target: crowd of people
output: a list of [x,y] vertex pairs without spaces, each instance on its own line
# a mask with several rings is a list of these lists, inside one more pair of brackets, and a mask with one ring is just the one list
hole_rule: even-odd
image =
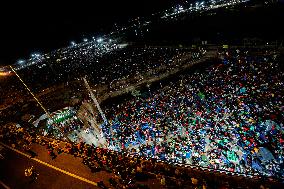
[[[41,101],[51,107],[51,112],[59,109],[53,108],[54,104],[61,104],[63,107],[64,95],[60,92],[55,91],[64,83],[64,93],[68,92],[74,96],[79,96],[85,92],[85,87],[81,78],[87,76],[90,85],[95,88],[106,89],[100,92],[104,94],[119,90],[125,86],[142,81],[144,76],[157,75],[161,72],[165,72],[169,71],[179,64],[184,63],[183,58],[189,59],[197,59],[201,56],[203,51],[179,48],[172,48],[138,47],[130,46],[125,48],[121,48],[113,51],[109,51],[101,56],[95,55],[89,47],[79,48],[70,48],[63,52],[53,52],[54,55],[47,59],[38,60],[37,63],[18,70],[17,71],[19,75],[31,90],[33,92],[40,97]],[[19,102],[25,102],[29,100],[31,96],[24,86],[12,72],[9,76],[5,76],[0,81],[0,108],[6,109],[9,106]],[[9,112],[0,110],[0,114]],[[56,96],[51,94],[56,94]]]
[[[137,95],[120,103],[103,108],[109,121],[108,125],[101,125],[108,143],[108,149],[103,149],[81,142],[79,144],[67,143],[60,147],[61,142],[41,137],[31,127],[27,131],[23,128],[10,125],[0,128],[1,139],[15,147],[24,147],[26,151],[32,154],[28,146],[33,142],[46,145],[48,152],[53,159],[59,154],[63,152],[84,158],[84,162],[93,170],[102,170],[113,171],[117,177],[111,183],[129,186],[134,183],[128,181],[154,173],[161,181],[161,185],[178,185],[188,184],[194,187],[198,185],[203,186],[224,185],[224,182],[219,181],[213,176],[204,177],[205,172],[195,171],[192,166],[203,167],[210,171],[205,174],[211,174],[215,170],[223,171],[245,175],[258,175],[283,180],[284,157],[283,110],[283,72],[277,56],[270,51],[257,53],[246,51],[233,50],[224,52],[222,63],[203,66],[198,65],[200,70],[188,71],[171,79],[165,80],[155,87],[148,86],[147,95]],[[150,72],[155,75],[172,70],[177,65],[187,56],[186,60],[195,59],[201,56],[200,52],[192,54],[185,50],[161,48],[145,48],[144,50],[132,48],[131,50],[121,50],[109,56],[101,57],[101,64],[93,69],[97,70],[94,75],[91,69],[84,69],[92,75],[91,84],[108,85],[110,90],[119,90],[121,85],[112,85],[114,80],[120,81],[146,75]],[[30,85],[39,78],[39,87],[35,87],[35,91],[53,84],[49,79],[47,74],[45,79],[42,72],[32,72],[32,66],[20,71],[31,69],[29,73],[33,75],[29,81]],[[76,78],[76,67],[74,64],[64,75],[65,79]],[[61,64],[51,64],[49,69],[64,70]],[[68,132],[76,127],[68,128],[64,126]],[[50,80],[59,82],[58,77]],[[118,163],[123,159],[125,166]],[[183,165],[187,165],[191,167],[190,171]],[[175,171],[177,163],[180,167]]]
[[[47,121],[46,125],[42,128],[45,135],[52,137],[52,136],[60,139],[60,138],[68,136],[69,134],[73,134],[79,131],[84,127],[83,123],[82,122],[76,115],[76,111],[75,109],[70,107],[67,107],[62,110],[59,110],[51,114],[52,119],[47,119]],[[64,134],[65,136],[62,135]]]
[[[69,58],[57,60],[58,59],[44,60],[38,64],[27,67],[18,71],[20,75],[30,75],[24,78],[25,82],[30,86],[32,86],[34,91],[38,91],[59,83],[66,82],[70,82],[78,78],[84,77],[85,75],[90,76],[90,82],[94,85],[102,84],[107,86],[112,84],[116,81],[121,81],[128,78],[139,78],[150,71],[162,66],[169,69],[175,61],[182,57],[187,53],[197,58],[199,51],[193,52],[189,50],[170,48],[158,48],[148,47],[144,48],[136,47],[129,47],[118,50],[109,52],[104,56],[93,58],[89,58],[94,55],[90,53],[76,53],[76,56]],[[47,66],[41,67],[40,65],[44,64]]]
[[151,91],[147,97],[136,97],[123,103],[111,107],[105,110],[107,116],[111,121],[111,125],[102,125],[110,149],[121,151],[127,150],[131,153],[146,157],[159,159],[168,162],[193,165],[250,175],[260,175],[283,179],[284,156],[283,113],[283,73],[280,69],[280,65],[275,55],[259,55],[248,52],[241,52],[237,50],[227,53],[222,64],[210,66],[204,71],[197,71],[191,74],[183,74],[176,80],[171,82],[165,86]]
[[265,182],[260,182],[257,180],[247,180],[250,182],[239,182],[244,178],[235,176],[231,177],[224,173],[213,172],[195,168],[188,169],[187,167],[178,165],[173,165],[159,161],[154,158],[148,158],[130,154],[97,147],[82,142],[76,143],[71,143],[64,141],[47,138],[40,135],[37,135],[33,128],[29,127],[26,128],[18,127],[14,124],[8,124],[0,128],[0,141],[4,142],[14,148],[25,151],[29,154],[31,158],[38,156],[34,151],[30,150],[30,146],[34,143],[39,144],[45,147],[51,159],[56,159],[58,155],[64,153],[72,155],[76,157],[82,158],[82,163],[88,166],[93,173],[101,171],[106,171],[113,174],[109,179],[107,183],[101,181],[97,183],[99,187],[104,188],[111,186],[114,188],[148,188],[147,179],[157,179],[160,188],[169,188],[173,187],[184,188],[220,188],[237,187],[255,188],[257,183],[258,187],[263,188],[270,187],[270,185]]

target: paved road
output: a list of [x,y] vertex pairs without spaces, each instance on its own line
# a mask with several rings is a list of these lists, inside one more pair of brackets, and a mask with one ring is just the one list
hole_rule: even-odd
[[[32,144],[32,150],[36,152],[38,156],[37,155],[34,159],[30,159],[28,154],[26,154],[21,151],[16,152],[10,149],[5,148],[3,155],[4,154],[5,159],[0,159],[0,189],[4,188],[7,189],[11,188],[12,189],[59,189],[63,188],[70,189],[95,189],[100,188],[94,185],[99,181],[103,181],[107,187],[112,188],[108,181],[112,174],[102,171],[96,173],[92,173],[88,167],[82,164],[82,159],[73,157],[73,156],[68,154],[64,154],[58,155],[56,159],[52,160],[50,156],[47,153],[44,147],[37,144]],[[29,182],[29,179],[24,176],[24,170],[30,166],[34,166],[39,174],[38,180],[35,182]],[[140,184],[144,184],[148,185],[152,189],[161,188],[158,179],[148,179],[148,180],[139,182]],[[67,174],[63,172],[68,172]]]
[[[6,188],[2,185],[4,184],[12,189],[38,189],[36,188],[43,189],[59,189],[63,188],[74,189],[95,189],[100,187],[95,186],[92,184],[83,181],[61,172],[27,157],[20,154],[11,150],[4,150],[6,151],[4,160],[0,160],[0,188]],[[37,182],[30,182],[29,179],[24,176],[24,170],[28,167],[33,165],[36,169],[39,174]],[[73,173],[76,174],[77,170],[73,170]],[[70,170],[67,171],[71,172]]]

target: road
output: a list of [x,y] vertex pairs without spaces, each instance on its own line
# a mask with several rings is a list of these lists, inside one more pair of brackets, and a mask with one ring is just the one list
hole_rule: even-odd
[[[72,166],[83,166],[82,164],[78,165],[72,165],[72,163],[77,163],[79,162],[66,162],[66,166],[69,163],[69,170],[62,169],[63,165],[59,168],[55,166],[48,163],[41,163],[40,164],[41,160],[37,161],[9,149],[5,149],[5,159],[0,161],[0,188],[23,189],[59,189],[63,188],[74,189],[95,189],[100,187],[94,186],[95,182],[101,180],[101,178],[96,178],[94,174],[91,182],[89,177],[85,179],[92,183],[89,183],[74,177],[85,178],[81,176],[91,177],[88,173],[84,173],[78,176],[76,172],[83,168],[73,169],[72,171]],[[28,178],[24,176],[24,169],[33,165],[39,174],[38,178],[36,182],[31,182]],[[61,160],[57,159],[57,163],[60,163]],[[66,157],[60,157],[65,160],[66,160]],[[63,172],[71,173],[70,175]],[[72,173],[75,175],[77,176],[72,176]],[[64,172],[59,171],[59,169],[63,171]],[[6,185],[6,187],[3,186]]]
[[[106,186],[111,189],[112,188],[108,180],[114,174],[103,171],[92,173],[89,168],[82,163],[82,159],[68,154],[60,154],[53,161],[43,146],[36,144],[32,144],[32,150],[38,154],[35,158],[31,159],[28,154],[22,152],[6,146],[3,154],[6,159],[0,159],[0,189],[39,189],[83,189],[99,189],[96,183],[102,180]],[[28,178],[24,177],[24,170],[30,166],[34,166],[39,174],[37,181],[33,183],[30,183]],[[154,178],[142,181],[137,182],[146,185],[152,189],[161,188],[158,180]],[[5,144],[0,142],[0,146]]]

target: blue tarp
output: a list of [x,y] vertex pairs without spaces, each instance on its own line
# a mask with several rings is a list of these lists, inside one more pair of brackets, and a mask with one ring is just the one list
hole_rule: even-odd
[[240,90],[240,92],[241,94],[246,93],[246,88],[244,87],[243,86]]
[[265,161],[273,160],[274,158],[274,157],[271,152],[267,149],[263,147],[260,147],[258,152],[257,154],[261,160],[262,161],[266,162]]
[[224,63],[225,65],[229,63],[227,59],[224,59],[223,61],[223,65]]
[[259,162],[255,159],[253,159],[252,164],[252,168],[257,170],[262,171],[263,169],[260,163],[261,162]]
[[186,158],[190,158],[191,156],[191,152],[186,152]]
[[112,129],[119,129],[120,125],[121,124],[116,123],[112,125]]
[[142,130],[145,130],[150,128],[148,124],[146,123],[142,123]]

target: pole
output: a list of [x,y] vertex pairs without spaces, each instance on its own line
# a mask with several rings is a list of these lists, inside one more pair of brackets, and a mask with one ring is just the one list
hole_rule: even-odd
[[85,85],[89,92],[93,101],[98,109],[102,118],[103,119],[105,124],[106,124],[108,123],[106,117],[101,108],[96,98],[95,97],[95,96],[91,90],[91,89],[86,79],[87,78],[83,78]]
[[[52,118],[50,114],[39,100],[29,88],[17,73],[10,64],[9,66],[11,69],[15,74],[28,91],[33,97],[40,106],[44,112],[45,112],[49,119],[53,119]],[[61,132],[69,142],[73,142],[68,138],[67,134],[66,136],[65,134],[61,128],[56,125],[58,124],[55,124],[56,126]]]
[[49,113],[44,107],[42,104],[38,99],[29,88],[24,82],[21,78],[13,68],[11,65],[9,66],[11,69],[22,83],[28,91],[33,97],[43,110],[47,115],[50,119],[51,117]]

